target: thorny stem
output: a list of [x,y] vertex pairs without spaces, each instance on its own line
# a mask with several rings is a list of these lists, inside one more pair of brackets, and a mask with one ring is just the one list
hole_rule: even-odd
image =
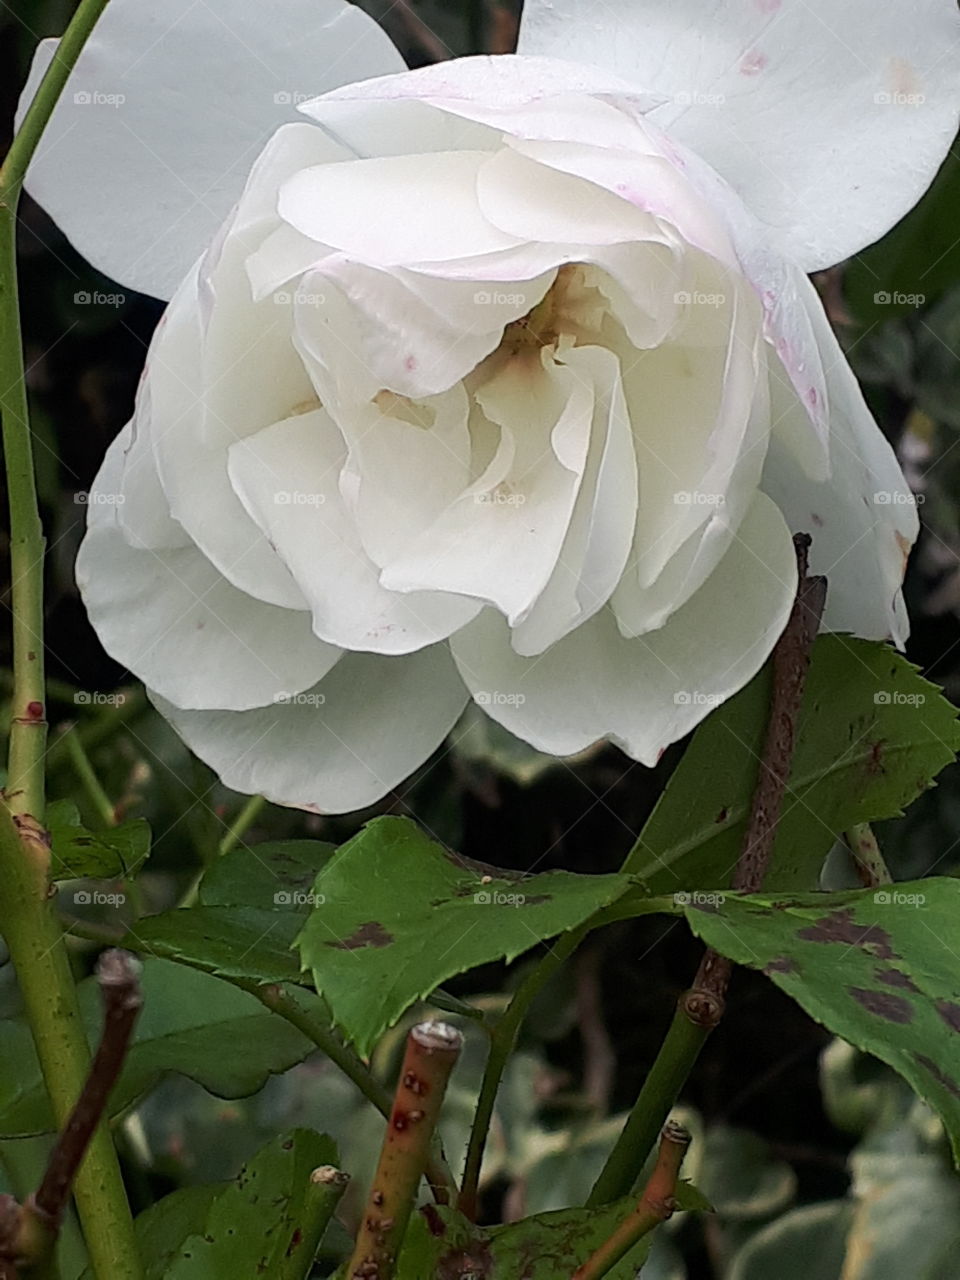
[[[393,1100],[389,1091],[379,1082],[359,1056],[337,1036],[333,1030],[308,1012],[281,986],[274,984],[262,984],[239,978],[227,979],[253,995],[267,1008],[293,1025],[319,1048],[351,1081],[362,1094],[385,1118],[389,1118]],[[433,1145],[427,1164],[426,1176],[438,1203],[448,1203],[457,1190],[455,1180],[444,1159],[437,1140]]]
[[[749,821],[731,887],[738,891],[752,894],[760,890],[771,857],[794,752],[797,724],[813,649],[825,602],[827,580],[807,573],[810,536],[801,533],[794,538],[798,567],[798,589],[792,613],[773,654],[773,689],[765,743]],[[633,1110],[588,1199],[589,1206],[607,1203],[629,1192],[646,1161],[656,1135],[664,1123],[706,1040],[723,1016],[733,964],[712,948],[707,948],[690,990],[681,998],[671,1026]]]
[[331,1166],[323,1166],[312,1171],[304,1204],[303,1215],[295,1241],[287,1251],[273,1280],[301,1280],[310,1269],[324,1234],[343,1196],[350,1181],[349,1175]]
[[573,1275],[572,1280],[601,1280],[642,1238],[671,1217],[678,1207],[676,1199],[677,1184],[683,1160],[690,1143],[690,1134],[679,1124],[668,1122],[662,1131],[656,1164],[637,1205],[615,1231]]
[[[46,727],[43,658],[43,535],[37,498],[20,320],[16,252],[17,210],[28,166],[71,71],[108,0],[81,1],[0,168],[0,403],[10,516],[13,631],[13,694],[6,806],[0,816],[0,924],[15,967],[45,1081],[58,1123],[65,1123],[88,1075],[89,1057],[63,937],[48,897],[49,849],[43,830]],[[106,1129],[98,1127],[76,1182],[76,1198],[95,1275],[101,1280],[141,1280],[131,1220],[116,1155]]]
[[464,1044],[461,1033],[445,1023],[433,1022],[416,1025],[408,1035],[405,1055],[384,1142],[351,1261],[345,1271],[350,1280],[393,1280],[398,1256],[429,1156],[432,1135],[438,1120],[449,1077]]
[[865,888],[875,888],[881,885],[893,883],[893,878],[887,866],[873,830],[868,823],[857,824],[844,834],[850,850],[861,882]]

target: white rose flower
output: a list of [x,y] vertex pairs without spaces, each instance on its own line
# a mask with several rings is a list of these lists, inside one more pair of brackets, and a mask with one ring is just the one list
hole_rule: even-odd
[[[942,49],[957,38],[957,7],[945,0],[876,7],[865,0],[757,0],[756,4],[618,0],[592,20],[571,0],[528,0],[521,56],[465,59],[410,73],[368,18],[337,0],[297,0],[265,20],[249,0],[200,7],[178,0],[161,17],[142,0],[114,0],[67,89],[31,188],[93,262],[124,283],[165,297],[192,254],[203,253],[176,290],[151,346],[133,420],[109,452],[92,497],[77,577],[93,622],[109,653],[144,680],[162,714],[231,787],[289,804],[343,812],[377,801],[439,748],[469,699],[539,750],[565,756],[607,737],[646,765],[755,675],[783,630],[797,586],[792,532],[813,534],[812,569],[829,575],[828,628],[902,643],[908,630],[899,589],[917,518],[894,455],[871,417],[805,272],[835,262],[885,232],[926,187],[956,130],[957,74]],[[124,106],[98,114],[73,88],[123,84]],[[890,76],[923,88],[903,110],[881,100]],[[301,121],[280,124],[242,181],[265,136],[300,103]]]

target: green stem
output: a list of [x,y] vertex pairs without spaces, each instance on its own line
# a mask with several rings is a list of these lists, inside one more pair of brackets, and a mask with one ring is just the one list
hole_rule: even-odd
[[346,1075],[369,1102],[385,1117],[389,1115],[392,1101],[391,1094],[373,1075],[355,1052],[341,1041],[332,1029],[307,1011],[281,986],[274,984],[260,984],[251,980],[234,977],[226,980],[255,996],[264,1006],[298,1029],[305,1037],[311,1041]]
[[72,764],[92,806],[105,827],[109,828],[116,825],[116,809],[99,780],[94,770],[75,726],[65,734],[65,740]]
[[628,1193],[654,1144],[722,1010],[710,1004],[697,1003],[694,992],[688,992],[679,1000],[671,1025],[629,1117],[586,1203],[591,1208],[605,1205]]
[[[53,900],[48,897],[47,867],[43,842],[25,842],[6,808],[0,804],[0,881],[3,885],[1,929],[16,968],[20,989],[56,1121],[61,1128],[69,1117],[87,1079],[91,1061],[68,959]],[[98,1125],[75,1185],[75,1196],[94,1273],[98,1280],[142,1280],[129,1210],[114,1147],[106,1125]]]
[[534,999],[543,987],[573,953],[597,921],[590,921],[575,931],[565,934],[549,951],[521,984],[502,1017],[492,1029],[490,1048],[469,1141],[458,1208],[473,1219],[476,1214],[481,1167],[499,1089],[507,1064],[516,1044],[523,1021]]
[[254,823],[266,804],[266,800],[262,796],[256,795],[251,797],[237,815],[226,831],[219,844],[218,851],[219,856],[224,856],[233,850],[243,839],[250,826]]
[[[43,562],[45,546],[37,498],[20,318],[16,250],[17,213],[27,169],[64,86],[108,0],[81,1],[0,168],[0,405],[9,503],[13,628],[13,693],[6,807],[0,814],[0,925],[12,958],[57,1124],[65,1124],[86,1080],[90,1058],[63,936],[48,894],[49,857],[43,834],[46,729],[43,657]],[[101,1124],[96,1131],[74,1191],[95,1275],[100,1280],[140,1280],[142,1273],[117,1157],[107,1129]]]

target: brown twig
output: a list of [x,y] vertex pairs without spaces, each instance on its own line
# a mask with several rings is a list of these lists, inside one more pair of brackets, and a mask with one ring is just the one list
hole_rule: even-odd
[[82,1093],[50,1156],[43,1181],[28,1205],[56,1231],[65,1208],[73,1181],[93,1133],[105,1111],[110,1094],[123,1066],[134,1025],[143,1003],[139,982],[140,964],[132,955],[117,948],[102,953],[97,965],[97,976],[104,1002],[104,1023],[100,1042]]
[[[794,539],[798,568],[798,587],[794,607],[773,654],[773,688],[765,743],[749,821],[732,884],[740,892],[753,893],[760,889],[771,857],[794,752],[796,729],[812,653],[826,598],[826,578],[807,576],[810,535],[798,534]],[[707,1039],[723,1017],[733,962],[707,947],[691,988],[681,997],[667,1035],[624,1128],[591,1193],[588,1206],[610,1202],[629,1190]]]
[[391,1280],[417,1192],[428,1163],[432,1135],[437,1123],[449,1077],[464,1044],[460,1032],[445,1023],[433,1022],[416,1025],[408,1035],[404,1059],[378,1165],[347,1275],[352,1280]]
[[[794,540],[799,573],[797,596],[790,617],[773,655],[773,691],[765,743],[748,826],[732,883],[734,890],[756,894],[761,887],[771,858],[795,747],[796,729],[812,653],[826,599],[826,578],[808,575],[809,534],[797,534]],[[691,989],[694,995],[705,993],[721,1003],[716,1020],[721,1017],[733,964],[708,947]]]
[[407,35],[434,63],[451,59],[453,54],[446,44],[413,9],[407,0],[394,0],[394,9],[397,17],[404,27]]
[[21,1205],[10,1196],[0,1197],[0,1280],[16,1280],[18,1266],[37,1272],[48,1267],[73,1183],[93,1135],[100,1122],[125,1059],[133,1027],[143,1003],[138,981],[140,963],[128,953],[114,948],[102,954],[96,968],[104,1005],[104,1024],[99,1045],[80,1096],[54,1146],[38,1189]]
[[656,1164],[637,1205],[612,1234],[573,1274],[572,1280],[600,1280],[646,1235],[671,1217],[678,1207],[676,1197],[677,1184],[682,1163],[691,1140],[690,1134],[680,1125],[671,1121],[666,1124],[662,1132]]

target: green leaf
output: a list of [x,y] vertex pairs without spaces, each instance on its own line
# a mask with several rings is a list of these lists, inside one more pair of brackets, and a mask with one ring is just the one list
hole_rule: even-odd
[[216,860],[205,874],[199,887],[199,902],[208,907],[247,906],[264,911],[310,911],[308,897],[318,873],[325,867],[336,851],[336,846],[324,842],[308,840],[291,840],[280,842],[267,842],[250,847],[240,847]]
[[231,1280],[235,1277],[266,1276],[274,1280],[303,1280],[310,1270],[317,1244],[317,1223],[309,1221],[311,1173],[316,1167],[337,1163],[336,1147],[330,1140],[308,1130],[296,1130],[267,1145],[210,1203],[201,1229],[185,1238],[162,1274],[165,1280]]
[[730,1270],[730,1280],[828,1280],[834,1280],[842,1274],[846,1254],[846,1241],[852,1218],[852,1208],[844,1202],[836,1201],[799,1208],[779,1218],[755,1235],[737,1255]]
[[[476,1228],[453,1210],[430,1207],[413,1216],[399,1260],[396,1280],[436,1280],[440,1276],[460,1276],[521,1277],[525,1280],[553,1280],[571,1275],[612,1233],[634,1207],[636,1199],[629,1197],[597,1210],[566,1209],[538,1215],[506,1226],[489,1229]],[[653,1235],[648,1235],[608,1273],[608,1280],[632,1280],[649,1253]],[[692,1185],[681,1181],[676,1189],[680,1209],[702,1211],[709,1206]]]
[[856,321],[863,326],[876,325],[899,315],[911,315],[960,281],[960,243],[956,235],[956,210],[960,201],[960,154],[951,150],[936,179],[912,212],[881,240],[855,256],[847,266],[844,277],[844,294]]
[[739,963],[762,970],[811,1015],[845,1040],[875,1055],[899,1072],[942,1117],[960,1162],[960,967],[957,962],[960,880],[933,878],[877,889],[834,894],[806,894],[791,899],[768,895],[714,895],[715,903],[687,907],[685,913],[693,931],[717,951]]
[[[136,1025],[134,1041],[109,1106],[114,1116],[154,1085],[164,1072],[176,1071],[200,1083],[211,1092],[223,1098],[245,1097],[257,1091],[271,1074],[283,1071],[307,1057],[315,1046],[286,1021],[267,1011],[254,996],[200,971],[157,958],[147,958],[143,967],[144,1008]],[[18,1019],[5,1023],[5,1050],[0,1060],[0,1137],[16,1137],[51,1131],[54,1126],[28,1026]],[[79,986],[85,1024],[90,1042],[99,1037],[102,1020],[100,993],[93,977]]]
[[303,913],[293,911],[263,911],[248,907],[200,907],[177,910],[143,919],[119,944],[125,948],[166,958],[228,978],[243,978],[267,983],[300,982],[302,975],[297,953],[292,949],[295,937],[303,925]]
[[[801,714],[795,756],[766,887],[781,889],[814,889],[824,859],[835,840],[856,823],[898,815],[953,760],[960,743],[956,709],[903,658],[884,644],[829,634],[817,640]],[[766,732],[771,680],[769,665],[747,688],[713,714],[700,727],[644,829],[625,867],[641,876],[653,894],[728,886],[744,837]]]
[[633,878],[621,875],[581,876],[560,872],[513,880],[488,876],[464,866],[406,819],[384,818],[375,820],[343,847],[315,882],[317,901],[298,939],[303,965],[312,970],[318,991],[326,998],[335,1020],[366,1056],[382,1033],[408,1008],[452,976],[488,962],[514,958],[540,941],[573,929],[637,886]]
[[72,801],[61,800],[51,803],[46,812],[46,826],[51,838],[51,862],[54,879],[63,880],[80,878],[113,879],[135,873],[148,856],[151,842],[150,827],[144,819],[135,819],[112,828],[94,833],[85,828],[80,820],[78,809]]
[[310,1220],[310,1174],[316,1167],[337,1163],[337,1149],[330,1139],[301,1128],[274,1140],[245,1165],[236,1179],[226,1183],[180,1189],[159,1201],[136,1219],[136,1235],[146,1267],[146,1280],[232,1280],[236,1277],[260,1275],[276,1280],[303,1280],[311,1266],[321,1224]]

